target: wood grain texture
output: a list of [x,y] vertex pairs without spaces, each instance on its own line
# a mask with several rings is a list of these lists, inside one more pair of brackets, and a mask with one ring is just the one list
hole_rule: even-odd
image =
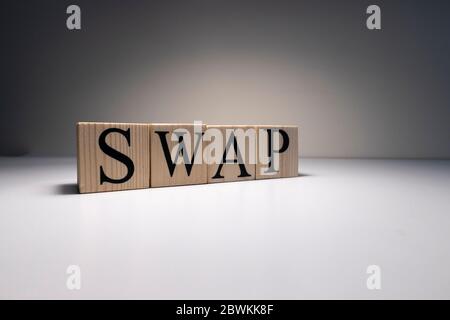
[[[211,130],[220,130],[221,136],[217,138],[222,140],[222,150],[219,155],[220,159],[220,163],[212,163],[213,156],[211,152],[205,152],[206,157],[206,161],[208,161],[208,183],[239,181],[252,180],[256,179],[256,126],[234,125],[207,125],[207,133],[204,138],[210,141],[205,143],[207,151],[210,142],[213,146],[215,137],[209,137],[209,132],[215,132]],[[236,142],[240,156],[242,157],[243,162],[241,166],[237,163],[228,163],[223,161],[223,154],[228,143],[233,140],[231,133],[236,137]],[[228,151],[228,160],[237,159],[235,147],[231,147]]]
[[[257,127],[257,133],[258,137],[257,150],[258,162],[256,166],[256,179],[282,178],[289,177],[298,177],[298,156],[299,158],[298,149],[298,126],[282,126],[262,125]],[[263,174],[270,172],[268,164],[263,162],[260,154],[261,142],[267,146],[268,142],[266,138],[270,135],[263,133],[270,129],[274,137],[279,136],[279,148],[281,148],[283,143],[285,142],[279,133],[273,134],[274,130],[284,130],[287,134],[289,138],[289,144],[286,150],[279,154],[279,169],[273,174]]]
[[[174,131],[180,132],[185,139],[190,138],[190,151],[188,156],[191,162],[197,144],[202,150],[197,149],[196,157],[202,157],[202,151],[204,146],[203,139],[194,135],[194,124],[151,124],[150,128],[151,154],[151,187],[174,186],[181,185],[200,184],[207,183],[207,167],[204,161],[200,164],[192,163],[192,167],[189,173],[184,160],[183,155],[179,154],[178,161],[174,165],[172,174],[170,168],[175,159],[179,145],[179,140],[171,138],[175,136]],[[164,152],[164,144],[166,144],[171,153],[169,160]],[[207,125],[201,125],[201,131],[205,131]],[[185,145],[188,145],[186,140]]]
[[[77,125],[77,170],[78,185],[80,193],[111,191],[144,188],[150,188],[150,126],[146,124],[120,123],[108,123],[80,122]],[[105,175],[112,179],[123,179],[129,172],[127,166],[123,163],[115,159],[101,150],[99,142],[100,134],[110,128],[115,128],[126,131],[129,130],[129,145],[125,135],[116,132],[112,132],[106,135],[105,140],[107,145],[131,159],[134,168],[134,172],[130,178],[125,182],[121,183],[113,183],[106,181],[101,182],[100,174],[102,166]]]

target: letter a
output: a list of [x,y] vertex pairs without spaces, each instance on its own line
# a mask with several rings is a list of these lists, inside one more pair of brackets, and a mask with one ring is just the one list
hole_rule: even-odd
[[366,284],[368,289],[371,290],[380,290],[381,288],[381,268],[377,265],[371,265],[367,267],[367,271],[366,271],[369,276],[367,279]]
[[66,272],[69,276],[67,279],[66,283],[67,289],[72,290],[80,290],[81,288],[81,270],[79,266],[77,265],[71,265],[67,268]]
[[367,8],[366,12],[367,14],[371,14],[367,19],[366,24],[368,29],[371,30],[376,30],[374,29],[380,30],[381,28],[381,10],[379,6],[375,5],[371,5]]
[[69,30],[75,30],[73,29],[80,30],[81,28],[81,10],[79,6],[75,5],[71,5],[67,7],[66,12],[68,14],[72,14],[67,18],[66,23],[66,25]]

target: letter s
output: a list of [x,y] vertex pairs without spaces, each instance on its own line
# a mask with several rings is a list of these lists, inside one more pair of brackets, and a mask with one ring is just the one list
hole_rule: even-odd
[[102,151],[106,154],[115,159],[123,163],[127,167],[128,171],[125,177],[118,179],[114,179],[110,178],[104,173],[103,166],[100,166],[100,184],[107,182],[118,184],[123,183],[127,181],[133,176],[134,172],[134,166],[133,162],[130,158],[106,144],[106,137],[111,133],[118,133],[123,135],[126,139],[129,146],[130,146],[130,127],[127,131],[117,128],[108,128],[102,132],[99,138],[99,146]]

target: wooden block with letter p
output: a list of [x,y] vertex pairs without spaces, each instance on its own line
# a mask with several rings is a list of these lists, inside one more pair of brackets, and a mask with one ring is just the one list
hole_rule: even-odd
[[204,137],[206,144],[204,152],[208,167],[208,183],[251,180],[256,179],[256,126],[230,125],[207,125],[207,131]]
[[298,126],[275,126],[263,125],[261,126],[257,126],[257,134],[258,138],[257,149],[257,155],[258,159],[256,167],[256,179],[280,178],[289,177],[294,177],[298,176]]
[[203,146],[204,148],[203,135],[207,126],[200,124],[151,124],[150,134],[151,146],[151,187],[171,186],[207,183],[207,168],[206,164],[203,160]]
[[78,185],[80,193],[111,191],[144,188],[150,188],[150,128],[148,124],[79,122],[77,125],[77,153]]

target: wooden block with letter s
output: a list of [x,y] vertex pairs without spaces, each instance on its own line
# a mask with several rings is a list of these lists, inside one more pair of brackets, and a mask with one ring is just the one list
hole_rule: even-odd
[[203,160],[203,149],[204,145],[203,136],[207,126],[203,124],[190,124],[151,124],[150,131],[151,151],[151,187],[174,186],[183,185],[200,184],[207,183],[207,168],[206,164]]
[[145,188],[150,188],[150,128],[149,124],[119,123],[79,122],[77,126],[77,173],[78,185],[80,193],[111,191]]
[[278,126],[262,125],[257,127],[257,134],[258,138],[257,149],[257,153],[258,161],[256,167],[256,179],[281,178],[298,176],[298,126]]
[[204,153],[208,166],[208,183],[239,181],[252,180],[256,179],[256,126],[234,125],[207,125],[207,131],[204,138],[207,141]]

